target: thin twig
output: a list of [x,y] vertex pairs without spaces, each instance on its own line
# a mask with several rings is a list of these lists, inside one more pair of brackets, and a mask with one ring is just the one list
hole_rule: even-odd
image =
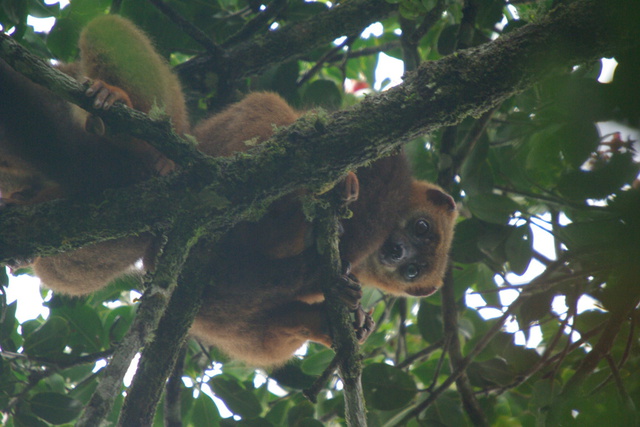
[[165,3],[161,0],[149,0],[156,8],[166,16],[175,24],[179,27],[180,30],[189,36],[207,50],[211,54],[219,58],[224,58],[224,50],[219,46],[206,34],[177,12],[170,6]]
[[349,36],[340,44],[336,46],[323,55],[310,70],[305,73],[302,77],[300,77],[296,83],[297,88],[301,86],[309,80],[323,68],[328,58],[337,52],[342,50],[346,46],[350,45],[354,42],[355,38],[354,36]]
[[273,0],[266,8],[265,10],[258,14],[251,20],[244,24],[242,28],[222,43],[222,47],[226,49],[245,41],[262,29],[287,6],[286,0]]

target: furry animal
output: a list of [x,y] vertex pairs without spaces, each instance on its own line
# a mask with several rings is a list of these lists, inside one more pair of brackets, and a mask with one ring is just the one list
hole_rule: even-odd
[[[233,357],[257,365],[276,365],[284,363],[306,340],[332,345],[323,299],[319,256],[310,244],[313,226],[305,222],[298,196],[294,194],[282,199],[258,223],[241,223],[224,238],[211,256],[216,259],[216,268],[211,271],[216,286],[206,289],[205,302],[191,332],[205,342],[218,347]],[[428,296],[442,285],[457,212],[454,200],[436,185],[412,179],[405,155],[399,154],[382,159],[347,176],[340,189],[344,199],[351,201],[352,218],[344,221],[340,246],[341,256],[351,267],[351,276],[345,278],[344,297],[360,319],[355,328],[365,338],[372,325],[358,306],[360,291],[350,279],[356,278],[362,283],[400,296]],[[194,132],[202,151],[208,154],[226,156],[238,151],[244,151],[268,138],[276,127],[290,124],[300,116],[278,96],[271,93],[255,93],[195,127]]]

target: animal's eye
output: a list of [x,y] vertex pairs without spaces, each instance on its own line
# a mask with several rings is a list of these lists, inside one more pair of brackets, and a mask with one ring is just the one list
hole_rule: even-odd
[[420,271],[418,265],[414,264],[410,264],[405,268],[404,275],[407,280],[412,280],[416,278],[419,275]]
[[414,232],[416,236],[423,236],[428,233],[431,227],[429,222],[424,219],[420,219],[415,222],[414,227]]

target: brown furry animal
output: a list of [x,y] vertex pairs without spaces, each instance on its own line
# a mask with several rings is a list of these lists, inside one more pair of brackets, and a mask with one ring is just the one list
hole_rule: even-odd
[[[275,365],[283,363],[307,340],[317,341],[328,346],[332,344],[326,317],[318,267],[321,263],[315,250],[309,243],[313,227],[305,221],[297,194],[280,200],[260,222],[240,224],[221,241],[212,257],[216,258],[216,268],[212,270],[215,286],[206,290],[205,302],[191,332],[204,341],[221,349],[233,357],[257,365]],[[352,272],[363,285],[374,286],[396,295],[425,296],[432,294],[442,285],[457,212],[453,199],[438,187],[412,178],[404,155],[400,154],[380,160],[349,175],[341,188],[347,200],[357,197],[350,205],[354,217],[344,221],[344,232],[340,243],[341,257],[352,266]],[[203,152],[214,155],[229,155],[237,151],[244,151],[268,138],[275,127],[292,123],[299,115],[278,96],[270,93],[255,93],[195,127],[194,132]],[[345,280],[345,298],[357,310],[359,291]],[[371,328],[365,319],[357,328]],[[367,331],[357,331],[366,336]]]

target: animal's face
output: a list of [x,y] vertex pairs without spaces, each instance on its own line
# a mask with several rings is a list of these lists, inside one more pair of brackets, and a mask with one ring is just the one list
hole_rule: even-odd
[[448,262],[448,256],[453,235],[453,228],[457,214],[455,201],[439,187],[429,183],[416,181],[411,188],[410,207],[405,215],[388,236],[382,246],[354,269],[354,273],[364,284],[374,286],[392,294],[408,296],[429,296],[442,286],[442,281]]

